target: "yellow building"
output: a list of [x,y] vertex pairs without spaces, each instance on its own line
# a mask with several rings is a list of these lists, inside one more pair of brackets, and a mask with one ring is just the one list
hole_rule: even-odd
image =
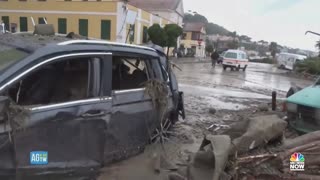
[[173,22],[143,10],[135,7],[120,0],[37,0],[0,0],[0,14],[1,20],[5,23],[7,31],[20,32],[33,32],[34,28],[34,24],[53,24],[56,33],[65,34],[72,32],[92,38],[103,39],[120,42],[126,42],[128,31],[128,15],[136,14],[134,29],[134,34],[131,39],[134,44],[141,44],[147,42],[147,28],[153,24],[158,23],[162,26]]
[[206,47],[205,41],[206,33],[205,29],[205,25],[202,23],[185,23],[183,29],[183,35],[181,39],[181,44],[183,44],[185,49],[185,54],[193,54],[197,57],[205,57],[205,45]]

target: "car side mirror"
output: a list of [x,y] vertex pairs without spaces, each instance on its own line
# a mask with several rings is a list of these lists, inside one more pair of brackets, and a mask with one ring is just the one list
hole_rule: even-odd
[[0,123],[1,123],[7,120],[7,112],[9,107],[10,101],[8,97],[4,96],[0,96]]

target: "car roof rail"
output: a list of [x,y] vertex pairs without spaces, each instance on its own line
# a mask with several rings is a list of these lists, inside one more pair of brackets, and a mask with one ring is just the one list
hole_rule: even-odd
[[63,42],[57,44],[60,45],[70,45],[83,44],[87,44],[109,45],[120,46],[127,47],[131,47],[143,49],[147,50],[156,51],[155,49],[149,47],[136,45],[120,43],[107,41],[99,40],[70,40]]

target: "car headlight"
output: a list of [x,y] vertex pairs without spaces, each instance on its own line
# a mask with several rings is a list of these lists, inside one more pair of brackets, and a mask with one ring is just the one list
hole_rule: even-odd
[[297,109],[298,105],[296,104],[291,103],[287,103],[287,111],[290,112],[296,113],[297,111]]

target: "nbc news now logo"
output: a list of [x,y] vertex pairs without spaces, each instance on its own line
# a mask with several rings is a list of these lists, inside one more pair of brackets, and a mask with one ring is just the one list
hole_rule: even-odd
[[290,162],[290,170],[293,171],[304,171],[305,161],[304,156],[300,153],[295,153],[291,155]]

